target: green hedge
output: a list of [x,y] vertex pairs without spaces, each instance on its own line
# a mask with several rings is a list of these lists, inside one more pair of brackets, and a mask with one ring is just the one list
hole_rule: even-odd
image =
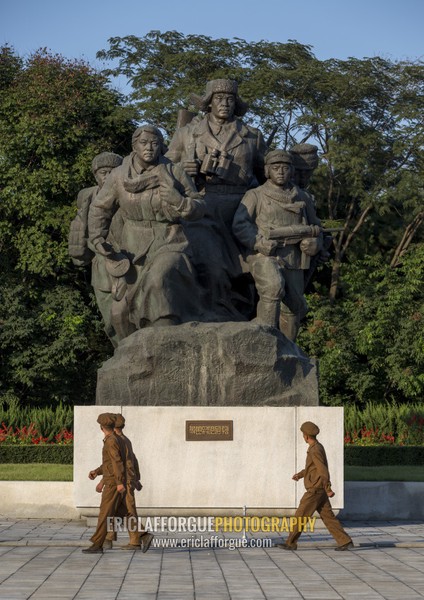
[[12,445],[0,444],[0,463],[44,463],[69,464],[73,464],[73,445]]
[[[344,463],[351,466],[405,465],[424,464],[424,446],[345,446]],[[0,444],[0,463],[42,463],[73,464],[73,445],[27,445],[12,445]]]
[[395,465],[417,465],[424,464],[424,446],[418,446],[352,446],[345,446],[344,457],[344,464],[351,466],[372,466]]

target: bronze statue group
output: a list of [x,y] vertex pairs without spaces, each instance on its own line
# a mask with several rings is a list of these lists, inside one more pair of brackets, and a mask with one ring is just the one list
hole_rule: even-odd
[[204,96],[192,96],[192,102],[201,112],[176,131],[167,149],[161,131],[152,125],[140,126],[132,136],[132,153],[124,158],[107,151],[95,157],[91,166],[98,185],[81,191],[77,199],[78,212],[70,227],[69,252],[76,265],[92,264],[92,283],[108,336],[114,345],[135,331],[150,326],[170,326],[192,321],[211,322],[252,320],[279,329],[293,342],[296,338],[300,321],[308,311],[303,292],[312,261],[326,257],[324,234],[316,214],[314,198],[306,189],[310,176],[318,164],[317,146],[299,143],[288,151],[276,149],[268,152],[261,132],[241,121],[248,107],[239,96],[236,81],[220,79],[207,82]]

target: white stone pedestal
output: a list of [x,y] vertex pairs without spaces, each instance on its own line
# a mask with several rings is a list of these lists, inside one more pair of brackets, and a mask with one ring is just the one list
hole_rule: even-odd
[[[102,412],[121,412],[126,420],[125,434],[130,438],[139,461],[143,488],[136,496],[140,514],[191,515],[240,514],[245,505],[249,514],[292,514],[304,492],[303,480],[296,483],[291,476],[304,467],[307,448],[299,428],[303,421],[314,421],[320,428],[319,441],[325,446],[335,495],[331,505],[336,509],[343,509],[343,408],[322,407],[246,407],[236,406],[214,407],[184,406],[76,406],[75,410],[74,477],[75,506],[81,509],[93,509],[99,506],[100,496],[95,490],[96,481],[88,480],[88,472],[100,465],[103,435],[95,419]],[[233,441],[186,441],[186,424],[188,420],[233,421]]]

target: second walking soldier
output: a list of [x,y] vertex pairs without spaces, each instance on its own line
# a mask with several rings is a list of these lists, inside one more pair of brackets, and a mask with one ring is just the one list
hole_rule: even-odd
[[114,432],[115,418],[113,414],[109,413],[103,413],[98,416],[97,421],[100,425],[101,430],[104,434],[102,457],[102,464],[97,468],[89,472],[89,478],[93,480],[99,475],[103,475],[102,497],[96,530],[91,539],[93,545],[81,551],[84,553],[103,553],[103,546],[107,533],[108,522],[111,517],[116,516],[124,517],[127,511],[125,501],[125,487],[126,483],[125,464],[125,449],[123,444],[118,439]]
[[[135,496],[135,490],[141,490],[139,463],[137,458],[134,453],[131,441],[123,432],[125,425],[125,419],[122,414],[114,414],[115,424],[114,431],[117,436],[119,441],[123,442],[125,449],[126,483],[126,494],[125,499],[127,512],[126,514],[129,525],[129,543],[120,548],[124,550],[136,550],[141,549],[143,553],[148,550],[152,542],[154,536],[150,533],[145,531],[142,527],[137,514]],[[113,540],[116,540],[116,533],[112,531],[107,534],[104,547],[112,548]]]

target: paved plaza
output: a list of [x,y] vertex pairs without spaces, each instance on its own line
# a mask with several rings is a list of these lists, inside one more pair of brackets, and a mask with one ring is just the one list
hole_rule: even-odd
[[[325,529],[301,535],[298,552],[288,552],[275,547],[248,547],[231,549],[223,547],[225,538],[228,545],[244,543],[241,534],[220,534],[217,540],[211,540],[209,534],[185,534],[193,540],[198,540],[198,547],[186,548],[181,534],[161,532],[155,536],[155,546],[145,553],[115,549],[106,551],[101,555],[85,555],[80,550],[89,545],[89,538],[92,532],[83,521],[16,519],[0,518],[0,598],[6,600],[20,599],[43,600],[137,599],[146,600],[227,600],[291,599],[330,600],[334,599],[371,600],[377,599],[410,600],[424,597],[424,522],[343,522],[355,544],[355,549],[347,552],[334,552],[334,542]],[[127,534],[119,534],[118,544],[127,542]],[[269,534],[273,544],[282,540],[275,534]],[[262,545],[267,534],[255,535]]]

